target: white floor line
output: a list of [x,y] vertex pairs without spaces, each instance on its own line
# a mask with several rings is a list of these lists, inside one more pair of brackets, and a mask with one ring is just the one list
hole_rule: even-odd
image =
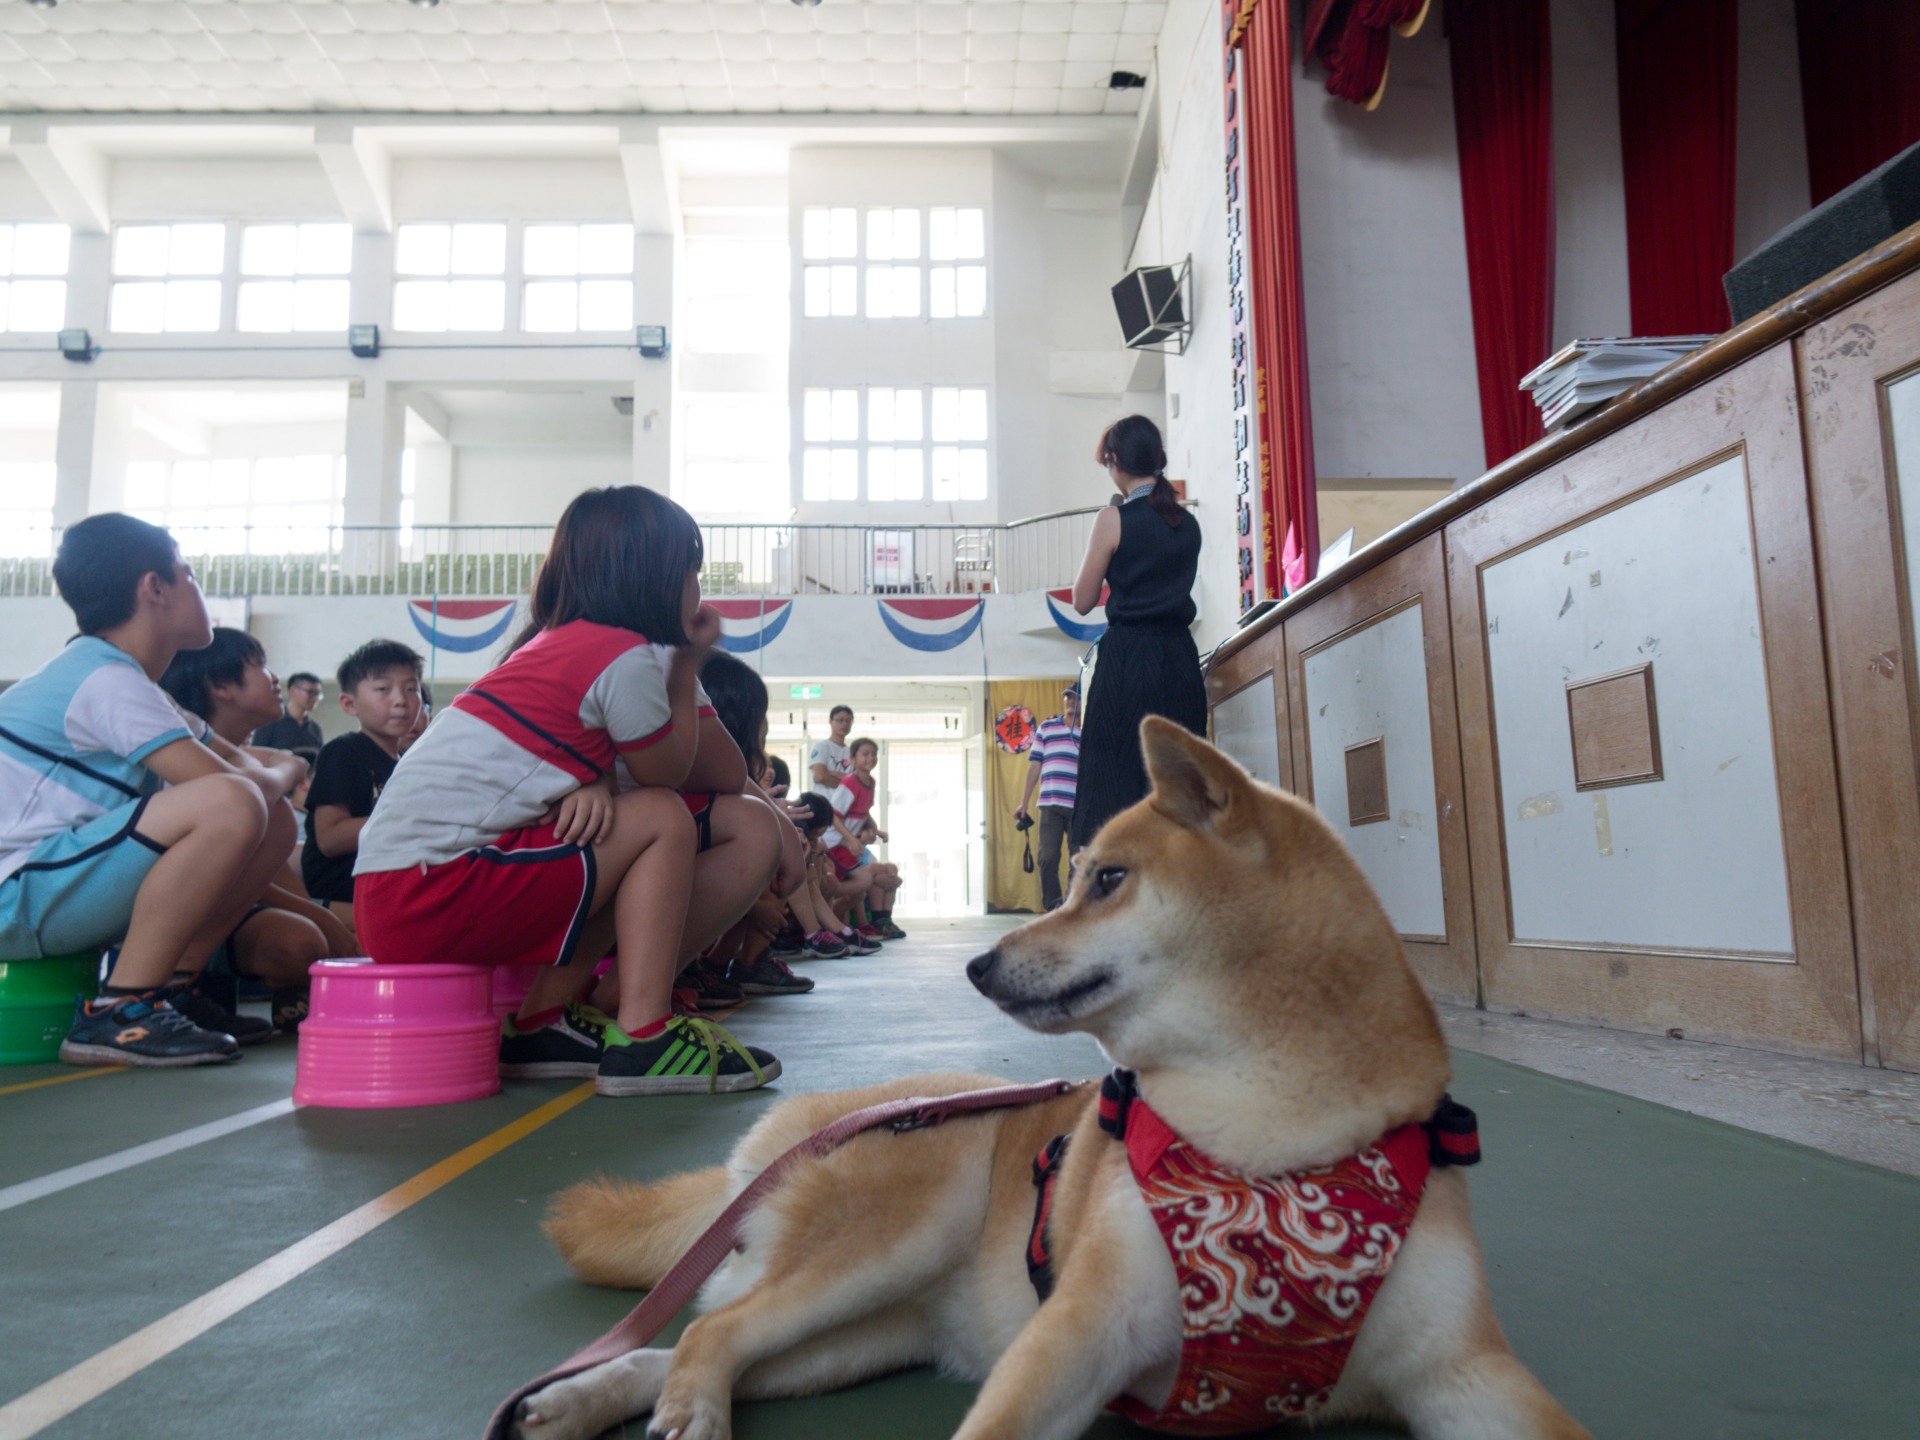
[[0,1213],[11,1208],[199,1145],[293,1112],[294,1104],[289,1097],[133,1147],[32,1180],[0,1189]]

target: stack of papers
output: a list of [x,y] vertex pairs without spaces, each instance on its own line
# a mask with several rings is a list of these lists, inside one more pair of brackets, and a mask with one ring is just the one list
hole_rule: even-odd
[[1569,343],[1522,379],[1518,388],[1531,393],[1541,411],[1543,427],[1550,430],[1569,423],[1628,390],[1714,337],[1705,335],[1660,337],[1579,339]]

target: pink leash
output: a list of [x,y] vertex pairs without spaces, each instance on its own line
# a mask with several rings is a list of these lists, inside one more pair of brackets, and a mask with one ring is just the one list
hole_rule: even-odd
[[846,1115],[791,1147],[751,1181],[640,1303],[613,1328],[555,1368],[518,1388],[494,1412],[485,1431],[486,1440],[508,1440],[512,1417],[520,1401],[541,1388],[644,1347],[665,1328],[733,1249],[739,1226],[792,1165],[803,1160],[822,1157],[860,1133],[888,1124],[896,1133],[935,1126],[951,1116],[1026,1105],[1061,1096],[1076,1088],[1076,1082],[1054,1080],[1021,1086],[994,1087],[939,1097],[910,1097],[876,1105]]

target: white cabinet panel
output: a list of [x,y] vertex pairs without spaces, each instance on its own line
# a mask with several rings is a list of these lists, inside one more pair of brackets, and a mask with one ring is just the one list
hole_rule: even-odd
[[[1483,567],[1481,575],[1513,935],[1516,940],[1641,949],[1731,952],[1790,960],[1793,942],[1744,462],[1736,456]],[[1652,664],[1663,779],[1576,792],[1566,685],[1646,663]]]

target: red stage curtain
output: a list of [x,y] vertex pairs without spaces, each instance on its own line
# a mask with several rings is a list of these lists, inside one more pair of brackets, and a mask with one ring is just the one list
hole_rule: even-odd
[[1391,27],[1411,24],[1423,11],[1428,0],[1310,0],[1305,13],[1303,49],[1315,55],[1326,69],[1326,88],[1332,95],[1352,103],[1370,106],[1379,93],[1387,74]]
[[1801,85],[1812,203],[1816,206],[1912,144],[1920,141],[1920,4],[1912,0],[1797,0]]
[[[1313,575],[1320,551],[1308,381],[1290,70],[1291,48],[1285,0],[1260,0],[1242,37],[1246,199],[1251,251],[1249,273],[1263,510],[1270,537],[1265,594],[1272,596],[1297,589]],[[1290,549],[1303,557],[1287,576],[1275,573],[1274,557]]]
[[1735,0],[1616,0],[1618,80],[1633,332],[1642,336],[1719,332],[1731,323],[1721,279],[1732,263],[1736,132],[1737,20]]
[[1490,469],[1541,436],[1538,408],[1516,383],[1549,353],[1554,287],[1554,180],[1551,91],[1551,48],[1547,5],[1508,0],[1448,0],[1447,21],[1471,301],[1486,462]]

